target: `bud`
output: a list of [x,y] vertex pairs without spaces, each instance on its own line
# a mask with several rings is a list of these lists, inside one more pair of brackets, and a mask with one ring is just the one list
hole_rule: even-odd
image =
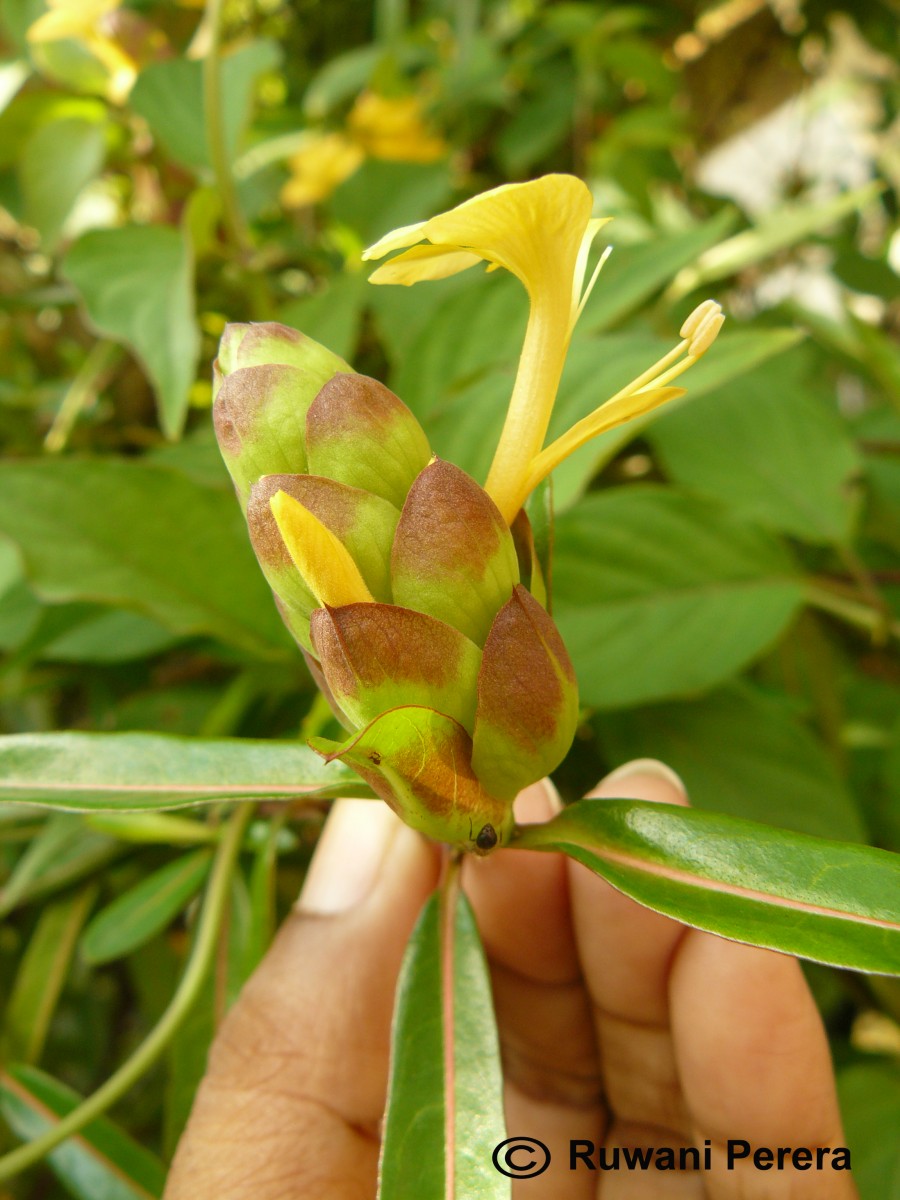
[[309,338],[288,327],[272,323],[256,325],[227,325],[214,366],[214,393],[213,418],[220,449],[242,503],[246,506],[251,484],[263,474],[307,472],[305,414],[323,385],[337,373],[351,370],[344,361]]
[[426,436],[410,410],[381,383],[352,372],[320,346],[278,326],[228,326],[219,357],[215,420],[220,446],[245,505],[251,542],[284,618],[350,737],[340,743],[316,737],[310,744],[325,757],[348,763],[409,825],[437,839],[484,855],[513,834],[512,802],[517,792],[559,765],[570,745],[579,713],[574,673],[551,617],[520,581],[517,542],[525,559],[526,580],[545,594],[524,513],[516,520],[516,539],[489,495],[461,469],[433,457]]

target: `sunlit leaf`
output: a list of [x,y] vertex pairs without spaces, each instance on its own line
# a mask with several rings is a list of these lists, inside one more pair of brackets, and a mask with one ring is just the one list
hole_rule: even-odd
[[397,991],[388,1107],[384,1130],[379,1200],[470,1200],[502,1200],[509,1197],[509,1181],[492,1164],[492,1151],[504,1138],[499,1053],[487,967],[472,912],[464,896],[454,900],[452,892],[433,895],[427,903],[409,943]]

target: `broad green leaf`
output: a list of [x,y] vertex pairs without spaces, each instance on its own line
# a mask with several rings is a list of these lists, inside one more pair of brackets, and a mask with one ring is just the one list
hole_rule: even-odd
[[54,250],[64,224],[81,192],[102,169],[106,148],[105,130],[100,123],[79,118],[50,121],[39,126],[26,145],[19,167],[26,221],[38,230],[45,251]]
[[[121,853],[123,848],[115,840],[87,828],[77,817],[58,812],[50,818],[22,855],[0,892],[0,916],[4,916],[18,906],[40,896],[50,895],[86,876],[90,876]],[[2,800],[9,801],[12,796],[4,795]],[[8,740],[19,741],[15,735]]]
[[65,606],[55,606],[45,613],[45,617],[65,613],[73,618],[68,627],[56,630],[44,629],[45,620],[29,644],[40,638],[40,647],[29,646],[29,653],[50,661],[108,663],[127,662],[157,654],[173,645],[178,638],[158,623],[139,614],[125,610],[78,604]]
[[[513,373],[525,331],[528,309],[527,296],[519,281],[504,273],[480,281],[481,287],[467,289],[449,297],[421,330],[413,345],[406,352],[392,383],[399,396],[422,419],[441,411],[457,387],[482,375],[489,368],[501,363],[511,371],[506,382],[506,404],[513,384]],[[479,276],[484,270],[476,265],[471,271]]]
[[745,684],[729,686],[696,700],[653,705],[625,712],[601,714],[595,719],[604,749],[616,763],[647,756],[657,757],[670,764],[683,779],[694,806],[804,833],[853,841],[868,840],[858,810],[821,742],[798,719],[787,699],[762,693]]
[[721,501],[747,519],[815,543],[839,543],[848,540],[857,507],[849,481],[860,465],[859,456],[837,410],[830,391],[815,385],[793,356],[780,361],[777,374],[769,368],[757,370],[701,397],[688,396],[674,411],[662,411],[647,434],[668,474],[681,485]]
[[504,1138],[501,1070],[488,971],[473,915],[465,897],[454,898],[452,890],[428,900],[409,943],[399,981],[394,1019],[391,1073],[383,1139],[379,1200],[470,1200],[503,1200],[510,1196],[509,1181],[492,1166],[492,1151]]
[[89,883],[77,892],[45,906],[32,933],[18,969],[4,1016],[4,1049],[6,1061],[36,1062],[40,1059],[48,1029],[64,985],[79,934],[96,897],[97,884]]
[[838,1073],[837,1080],[844,1125],[852,1154],[853,1176],[862,1200],[900,1200],[900,1139],[896,1136],[900,1125],[900,1066],[896,1061],[877,1060],[856,1062]]
[[237,504],[229,493],[199,486],[175,470],[129,461],[71,459],[53,462],[9,462],[0,469],[0,529],[18,543],[26,563],[26,573],[38,594],[51,602],[90,600],[135,609],[178,634],[206,633],[268,658],[287,649],[287,637],[251,550]]
[[717,243],[735,225],[736,215],[733,210],[724,210],[708,221],[693,229],[635,244],[616,246],[615,222],[601,233],[601,246],[607,240],[614,245],[613,253],[603,268],[579,322],[580,334],[610,328],[657,293],[684,267]]
[[204,741],[141,733],[103,734],[79,733],[13,735],[0,739],[0,801],[26,803],[70,811],[139,811],[172,809],[223,800],[324,798],[371,794],[354,774],[339,764],[327,764],[306,745],[237,739]]
[[427,164],[382,161],[369,159],[335,191],[329,202],[330,208],[337,220],[347,225],[360,239],[363,245],[372,243],[388,231],[422,219],[424,213],[439,212],[445,207],[452,193],[453,184],[448,160]]
[[775,642],[803,602],[797,571],[783,547],[763,532],[743,523],[718,507],[664,487],[638,486],[612,489],[591,495],[557,519],[555,542],[554,615],[577,671],[584,702],[603,708],[622,707],[700,691],[728,678]]
[[167,226],[133,226],[89,231],[75,242],[65,257],[63,271],[80,293],[90,320],[100,333],[128,346],[144,367],[156,395],[161,426],[167,437],[178,438],[184,423],[200,345],[194,311],[193,264],[189,241],[182,232]]
[[[486,477],[504,419],[513,384],[513,370],[522,332],[517,323],[505,351],[506,338],[486,337],[494,326],[482,318],[477,294],[453,297],[460,314],[459,325],[437,351],[429,344],[431,325],[421,340],[422,357],[404,372],[416,391],[419,370],[427,372],[421,385],[432,398],[430,410],[420,415],[436,453],[460,466],[482,482]],[[548,442],[566,431],[677,345],[677,334],[669,340],[643,333],[619,332],[586,338],[576,336],[570,349],[547,437]],[[722,335],[711,352],[684,377],[689,396],[672,404],[677,407],[713,388],[722,386],[762,362],[779,355],[797,343],[801,335],[793,330],[777,330]],[[569,508],[586,488],[591,478],[668,408],[604,433],[571,455],[553,474],[555,503],[558,511]],[[455,394],[447,395],[447,380],[456,378],[457,362],[466,363],[476,377],[471,383],[461,382]],[[501,320],[505,328],[513,318],[512,313]],[[408,401],[401,382],[399,394]],[[505,363],[497,365],[498,350]]]
[[181,857],[144,877],[139,883],[118,897],[94,916],[84,933],[81,943],[82,956],[90,963],[99,964],[123,957],[165,929],[199,891],[209,870],[212,854],[211,850],[204,849]]
[[[779,355],[797,343],[801,335],[792,329],[729,333],[718,338],[712,350],[678,382],[688,388],[687,396],[623,426],[609,430],[574,453],[554,472],[554,496],[558,511],[568,508],[585,489],[593,476],[625,446],[658,421],[712,389],[724,387],[756,365]],[[669,341],[643,334],[623,333],[575,340],[571,348],[547,438],[548,442],[566,431],[676,346],[676,336]]]
[[362,310],[370,289],[363,274],[348,272],[333,279],[326,286],[309,296],[304,296],[290,302],[278,311],[278,320],[301,331],[344,359],[350,360],[356,347]]
[[[154,135],[173,158],[194,169],[209,169],[211,164],[208,151],[203,91],[202,64],[200,60],[175,59],[150,64],[143,69],[129,97],[129,107],[147,121]],[[281,60],[281,50],[273,41],[261,40],[247,43],[224,55],[221,63],[224,135],[229,158],[233,160],[249,117],[255,84],[261,74],[275,68]]]
[[818,203],[798,201],[769,212],[752,228],[741,232],[702,254],[696,263],[683,269],[673,282],[668,295],[672,301],[686,295],[704,284],[727,277],[752,265],[769,258],[778,251],[797,244],[853,214],[857,213],[878,197],[884,186],[881,182],[874,182],[863,187],[836,195]]
[[[163,1163],[107,1118],[98,1118],[81,1130],[78,1137],[69,1138],[49,1154],[48,1161],[57,1177],[77,1200],[151,1200],[162,1195],[166,1172]],[[6,1121],[19,1137],[31,1141],[54,1126],[57,1119],[65,1116],[81,1102],[81,1097],[71,1089],[34,1067],[13,1066],[0,1079],[0,1108]]]
[[877,973],[900,974],[900,854],[776,830],[754,822],[647,801],[594,799],[578,801],[546,824],[527,826],[513,844],[521,848],[563,851],[645,906],[688,924],[730,938],[843,967]]

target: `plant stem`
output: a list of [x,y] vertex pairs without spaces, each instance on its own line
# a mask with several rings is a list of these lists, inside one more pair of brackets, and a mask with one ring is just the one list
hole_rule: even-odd
[[82,1129],[120,1099],[149,1069],[168,1045],[195,1002],[212,963],[235,864],[254,805],[241,804],[232,817],[220,844],[208,886],[192,952],[182,979],[162,1017],[141,1045],[97,1091],[44,1134],[0,1158],[0,1181],[7,1180],[39,1161],[64,1140]]
[[209,29],[209,46],[203,62],[203,93],[206,134],[210,157],[222,206],[223,222],[233,245],[242,259],[248,257],[253,248],[249,230],[240,208],[226,142],[223,118],[221,66],[221,0],[206,0],[206,19]]
[[887,635],[900,639],[900,622],[891,620],[886,623],[884,614],[862,601],[833,590],[825,584],[813,583],[806,588],[806,599],[809,604],[844,620],[853,625],[867,630],[877,637]]
[[121,357],[121,349],[114,341],[100,340],[94,344],[74,378],[63,399],[44,441],[44,449],[51,453],[57,453],[63,450],[78,418],[96,399],[105,378]]

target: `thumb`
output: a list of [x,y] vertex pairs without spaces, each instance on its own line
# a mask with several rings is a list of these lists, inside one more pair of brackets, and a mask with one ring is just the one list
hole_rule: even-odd
[[209,1065],[170,1173],[164,1200],[247,1200],[295,1200],[313,1195],[340,1197],[375,1195],[380,1122],[385,1104],[393,998],[403,951],[421,906],[437,881],[438,863],[435,851],[378,801],[339,801],[329,818],[297,906],[226,1019],[212,1047]]

